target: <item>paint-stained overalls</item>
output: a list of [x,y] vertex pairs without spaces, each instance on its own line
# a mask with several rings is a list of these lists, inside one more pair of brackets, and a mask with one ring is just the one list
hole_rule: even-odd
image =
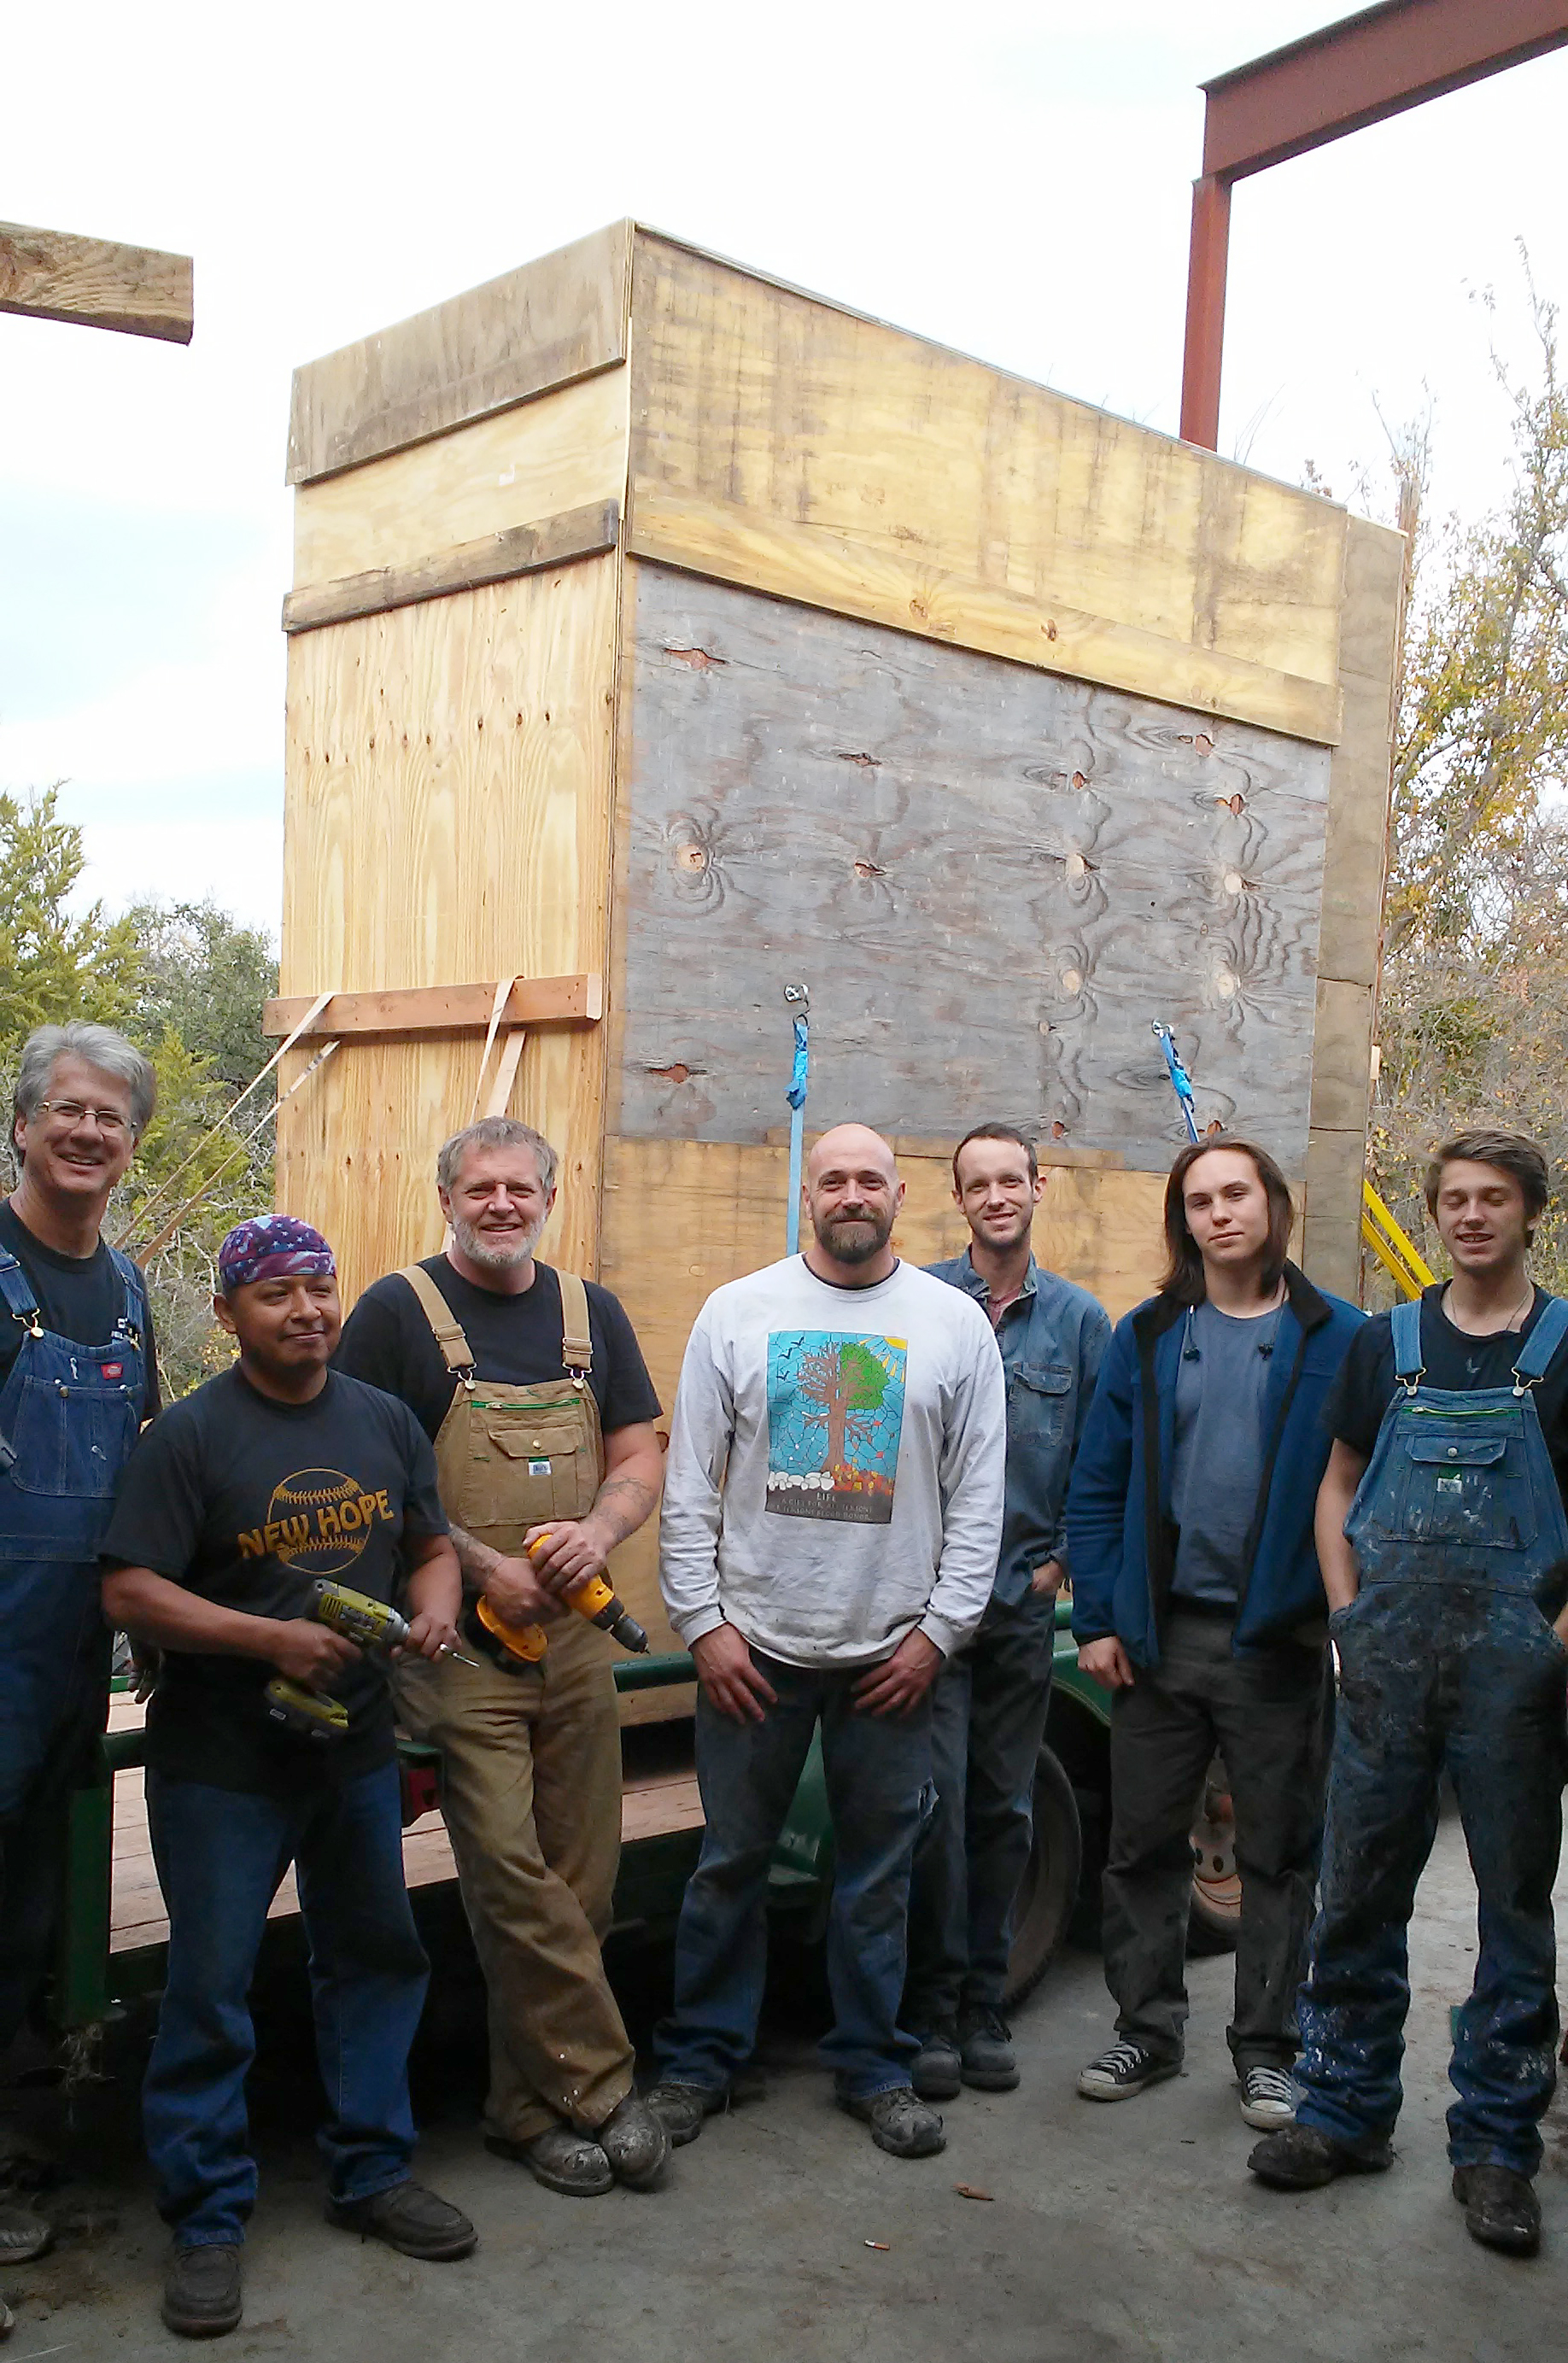
[[1448,1392],[1421,1386],[1420,1304],[1401,1304],[1391,1316],[1397,1386],[1345,1525],[1362,1572],[1358,1598],[1329,1619],[1340,1660],[1340,1699],[1329,1788],[1322,1895],[1298,2010],[1303,2037],[1297,2122],[1354,2149],[1373,2149],[1390,2134],[1399,2110],[1403,2025],[1409,2000],[1407,1929],[1418,1878],[1435,1840],[1441,1769],[1451,1774],[1479,1894],[1480,1953],[1473,1991],[1461,2012],[1451,2071],[1450,2155],[1454,2165],[1495,2164],[1531,2176],[1542,2153],[1537,2126],[1553,2091],[1558,2023],[1551,1892],[1561,1847],[1567,1654],[1538,1605],[1568,1559],[1568,1524],[1532,1394],[1568,1331],[1568,1303],[1550,1299],[1519,1351],[1513,1387]]
[[84,1769],[105,1720],[110,1640],[101,1612],[98,1551],[119,1476],[140,1427],[146,1393],[146,1304],[140,1274],[128,1258],[110,1248],[121,1292],[121,1311],[109,1340],[91,1347],[43,1329],[33,1289],[17,1259],[0,1250],[0,1317],[21,1326],[20,1347],[0,1395],[0,2050],[15,2036],[47,1964],[63,1873],[65,1821],[70,1789]]

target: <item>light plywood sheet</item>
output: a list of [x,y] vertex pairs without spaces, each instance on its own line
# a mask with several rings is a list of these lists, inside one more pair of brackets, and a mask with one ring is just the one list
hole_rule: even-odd
[[287,481],[306,482],[405,447],[616,364],[625,359],[629,224],[618,223],[297,370],[294,380]]
[[415,567],[468,542],[623,498],[626,480],[629,374],[617,368],[296,491],[295,497],[295,589],[319,586],[369,571]]
[[[644,488],[657,487],[669,502],[719,505],[822,537],[825,564],[835,540],[1028,605],[1047,621],[1057,609],[1335,691],[1345,518],[1341,508],[874,321],[866,320],[670,241],[639,232],[634,245],[631,328],[633,531],[641,530]],[[930,628],[911,610],[905,628]]]
[[[617,561],[608,557],[301,636],[290,644],[285,877],[281,995],[368,992],[509,975],[545,976],[605,971],[617,635]],[[278,1204],[319,1223],[338,1247],[350,1301],[369,1281],[439,1243],[432,1163],[439,1140],[469,1120],[482,1043],[469,1038],[346,1043],[279,1118]],[[561,1198],[543,1250],[551,1259],[594,1272],[604,1058],[601,1029],[530,1034],[509,1105],[550,1137],[562,1155]],[[302,1048],[285,1061],[284,1086],[308,1054]]]
[[1329,755],[1326,749],[638,563],[625,888],[617,905],[625,988],[612,1129],[628,1136],[761,1143],[783,1122],[791,1037],[783,986],[803,978],[813,993],[813,1124],[859,1118],[892,1134],[956,1137],[976,1121],[1002,1117],[1041,1137],[1162,1172],[1184,1136],[1151,1023],[1171,1022],[1196,1080],[1200,1119],[1245,1125],[1299,1177],[1307,1149]]

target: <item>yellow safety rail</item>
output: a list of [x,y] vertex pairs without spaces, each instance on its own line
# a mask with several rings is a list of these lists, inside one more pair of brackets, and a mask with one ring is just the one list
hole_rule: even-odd
[[1363,1181],[1362,1230],[1362,1240],[1383,1264],[1407,1300],[1418,1297],[1424,1288],[1434,1283],[1435,1277],[1418,1249],[1369,1181]]

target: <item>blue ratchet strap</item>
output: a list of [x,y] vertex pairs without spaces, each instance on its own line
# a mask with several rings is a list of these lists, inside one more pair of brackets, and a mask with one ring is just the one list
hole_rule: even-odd
[[786,1253],[792,1257],[798,1252],[803,1157],[804,1113],[808,1086],[808,1019],[801,1014],[794,1017],[795,1050],[791,1079],[784,1096],[792,1111],[786,1222]]
[[1190,1078],[1176,1050],[1171,1027],[1154,1021],[1152,1029],[1160,1042],[1170,1079],[1184,1117],[1190,1141],[1196,1142],[1199,1137],[1193,1087]]

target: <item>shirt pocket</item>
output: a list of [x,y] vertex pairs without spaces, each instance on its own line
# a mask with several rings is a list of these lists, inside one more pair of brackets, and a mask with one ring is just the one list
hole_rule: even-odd
[[1405,1439],[1403,1481],[1399,1492],[1394,1532],[1397,1539],[1418,1543],[1460,1545],[1485,1549],[1521,1549],[1535,1539],[1537,1520],[1526,1469],[1523,1437],[1462,1421],[1439,1423]]
[[528,1525],[550,1518],[577,1518],[586,1514],[597,1491],[597,1470],[583,1409],[573,1400],[558,1407],[480,1402],[471,1408],[470,1453],[464,1485],[465,1508],[455,1512],[459,1524],[470,1529],[490,1525]]
[[1069,1365],[1057,1363],[1021,1363],[1013,1373],[1008,1386],[1008,1443],[1041,1447],[1060,1445],[1068,1434],[1073,1387],[1073,1372]]

